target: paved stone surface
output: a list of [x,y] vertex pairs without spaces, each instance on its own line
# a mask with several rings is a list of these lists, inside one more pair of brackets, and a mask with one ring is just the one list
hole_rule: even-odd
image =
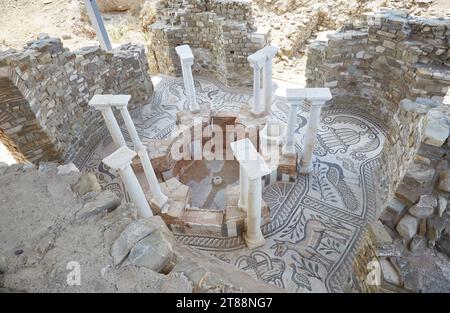
[[[234,265],[260,280],[291,291],[306,292],[331,292],[341,291],[341,286],[351,267],[358,245],[369,223],[374,221],[375,207],[374,184],[372,170],[377,164],[385,137],[384,126],[374,118],[370,118],[358,111],[339,109],[324,109],[318,136],[318,144],[314,153],[314,172],[307,176],[299,174],[295,183],[277,183],[266,187],[263,196],[265,201],[271,208],[271,221],[261,227],[267,241],[264,247],[249,251],[241,237],[225,238],[174,233],[179,241],[210,253],[221,259]],[[170,135],[174,129],[177,109],[182,108],[186,98],[181,79],[161,76],[154,78],[155,92],[152,103],[132,113],[134,120],[142,139],[162,139]],[[211,105],[215,110],[237,112],[241,106],[246,104],[252,94],[250,90],[229,89],[212,79],[196,78],[195,84],[201,108]],[[93,151],[89,152],[90,157],[84,164],[82,169],[95,172],[102,186],[123,196],[123,187],[121,182],[102,165],[101,158],[111,153],[107,139]],[[302,108],[297,116],[296,147],[300,152],[308,115],[307,108]],[[273,105],[273,116],[287,124],[288,105],[276,99]]]

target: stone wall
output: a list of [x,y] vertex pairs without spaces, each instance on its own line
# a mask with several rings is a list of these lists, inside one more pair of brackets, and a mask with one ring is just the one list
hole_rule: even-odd
[[26,160],[33,162],[37,161],[60,160],[60,155],[54,148],[49,136],[43,131],[38,122],[27,101],[13,82],[7,77],[0,77],[0,140],[7,148],[14,157],[22,162]]
[[[98,47],[86,47],[72,52],[64,48],[60,39],[44,37],[31,42],[21,51],[6,51],[0,55],[0,69],[13,85],[10,90],[18,90],[23,97],[14,96],[8,96],[2,101],[6,103],[3,107],[2,114],[9,116],[9,120],[3,121],[0,125],[13,140],[24,155],[34,162],[45,160],[61,160],[72,161],[78,165],[83,161],[83,155],[105,135],[106,127],[100,113],[89,108],[87,104],[94,94],[123,93],[132,95],[130,110],[147,102],[154,90],[148,73],[148,66],[143,47],[129,44],[121,46],[110,52],[103,51]],[[20,104],[15,100],[20,97]],[[13,132],[20,129],[18,133]]]
[[186,44],[191,46],[195,58],[193,71],[200,74],[213,75],[227,85],[252,85],[252,72],[247,60],[247,56],[264,47],[269,41],[269,32],[265,30],[256,30],[251,12],[251,2],[246,0],[190,0],[186,1],[176,0],[164,0],[160,2],[158,21],[149,27],[151,41],[149,52],[156,61],[159,72],[170,75],[181,75],[181,69],[179,59],[175,51],[176,46]]
[[449,55],[450,21],[410,16],[400,12],[388,11],[382,11],[377,13],[365,15],[361,20],[357,20],[353,25],[348,25],[338,32],[320,36],[309,48],[307,70],[308,86],[325,86],[330,87],[333,94],[333,99],[330,103],[342,106],[357,106],[381,117],[388,123],[392,121],[392,117],[398,108],[400,101],[406,98],[413,100],[420,97],[444,96],[448,90],[450,83]]
[[[448,95],[450,83],[450,20],[429,19],[410,16],[401,12],[383,11],[374,14],[370,14],[337,32],[321,36],[310,47],[307,66],[308,86],[324,85],[330,87],[333,94],[332,106],[360,109],[382,118],[389,128],[377,172],[378,183],[377,210],[378,221],[372,225],[355,261],[355,279],[357,290],[367,292],[436,290],[434,286],[438,285],[445,289],[450,287],[450,282],[436,282],[439,278],[433,277],[433,270],[425,275],[417,269],[418,264],[425,262],[435,267],[434,273],[439,273],[438,253],[449,254],[450,240],[450,226],[447,205],[450,189],[448,185],[448,151],[450,94]],[[375,263],[381,271],[381,283],[375,286],[367,282],[367,276]],[[374,233],[379,235],[389,243],[381,246]],[[415,279],[410,277],[415,270]]]

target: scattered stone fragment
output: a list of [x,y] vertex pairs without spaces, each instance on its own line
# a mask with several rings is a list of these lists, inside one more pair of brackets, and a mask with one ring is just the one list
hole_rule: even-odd
[[76,184],[72,186],[72,190],[81,196],[86,194],[89,192],[99,192],[101,191],[101,187],[94,173],[83,173],[79,180]]
[[120,264],[125,258],[136,243],[147,236],[153,233],[155,230],[163,228],[165,224],[159,216],[147,218],[142,218],[135,221],[128,225],[122,232],[114,243],[111,249],[111,253],[115,265]]
[[128,260],[131,264],[148,268],[157,272],[161,272],[168,266],[173,255],[172,246],[165,238],[161,231],[154,231],[153,233],[138,242],[131,250],[129,255]]
[[57,173],[61,175],[67,174],[71,172],[79,172],[79,170],[72,162],[65,165],[60,165],[57,167],[58,171]]
[[401,284],[400,277],[396,269],[395,268],[388,259],[384,258],[380,260],[380,265],[383,277],[384,280],[389,283],[395,285],[399,286]]

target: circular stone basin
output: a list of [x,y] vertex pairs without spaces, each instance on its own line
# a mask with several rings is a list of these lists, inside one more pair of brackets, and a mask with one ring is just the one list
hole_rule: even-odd
[[214,186],[218,186],[222,184],[223,182],[223,180],[221,176],[215,176],[214,178],[213,176],[212,182]]
[[191,206],[203,209],[218,211],[224,210],[227,204],[227,197],[226,192],[227,188],[234,187],[239,185],[239,163],[234,160],[196,160],[180,168],[180,173],[178,177],[179,181],[191,188],[191,193],[192,197]]

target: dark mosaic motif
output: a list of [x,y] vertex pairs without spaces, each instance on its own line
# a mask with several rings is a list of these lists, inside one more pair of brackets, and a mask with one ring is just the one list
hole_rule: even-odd
[[[226,262],[231,263],[258,279],[293,292],[339,292],[350,268],[359,243],[368,223],[373,220],[375,208],[373,169],[377,164],[385,136],[385,128],[376,119],[358,111],[338,109],[324,109],[321,118],[322,122],[317,137],[317,144],[314,153],[314,171],[309,175],[298,175],[296,183],[277,183],[266,187],[262,196],[271,209],[271,221],[261,227],[267,243],[257,250],[248,250],[241,237],[224,238],[196,235],[175,234],[179,241],[208,252]],[[132,114],[141,138],[164,138],[170,135],[175,128],[175,113],[186,105],[186,96],[181,79],[161,76],[151,103]],[[250,91],[230,89],[210,79],[196,79],[196,88],[200,105],[218,110],[237,111],[250,100]],[[112,152],[107,149],[110,139],[107,138],[89,153],[83,169],[96,172],[103,187],[123,196],[123,184],[101,164],[101,159]],[[308,118],[308,108],[303,106],[297,116],[296,147],[301,154],[302,141]],[[287,124],[288,105],[275,98],[271,114]]]

